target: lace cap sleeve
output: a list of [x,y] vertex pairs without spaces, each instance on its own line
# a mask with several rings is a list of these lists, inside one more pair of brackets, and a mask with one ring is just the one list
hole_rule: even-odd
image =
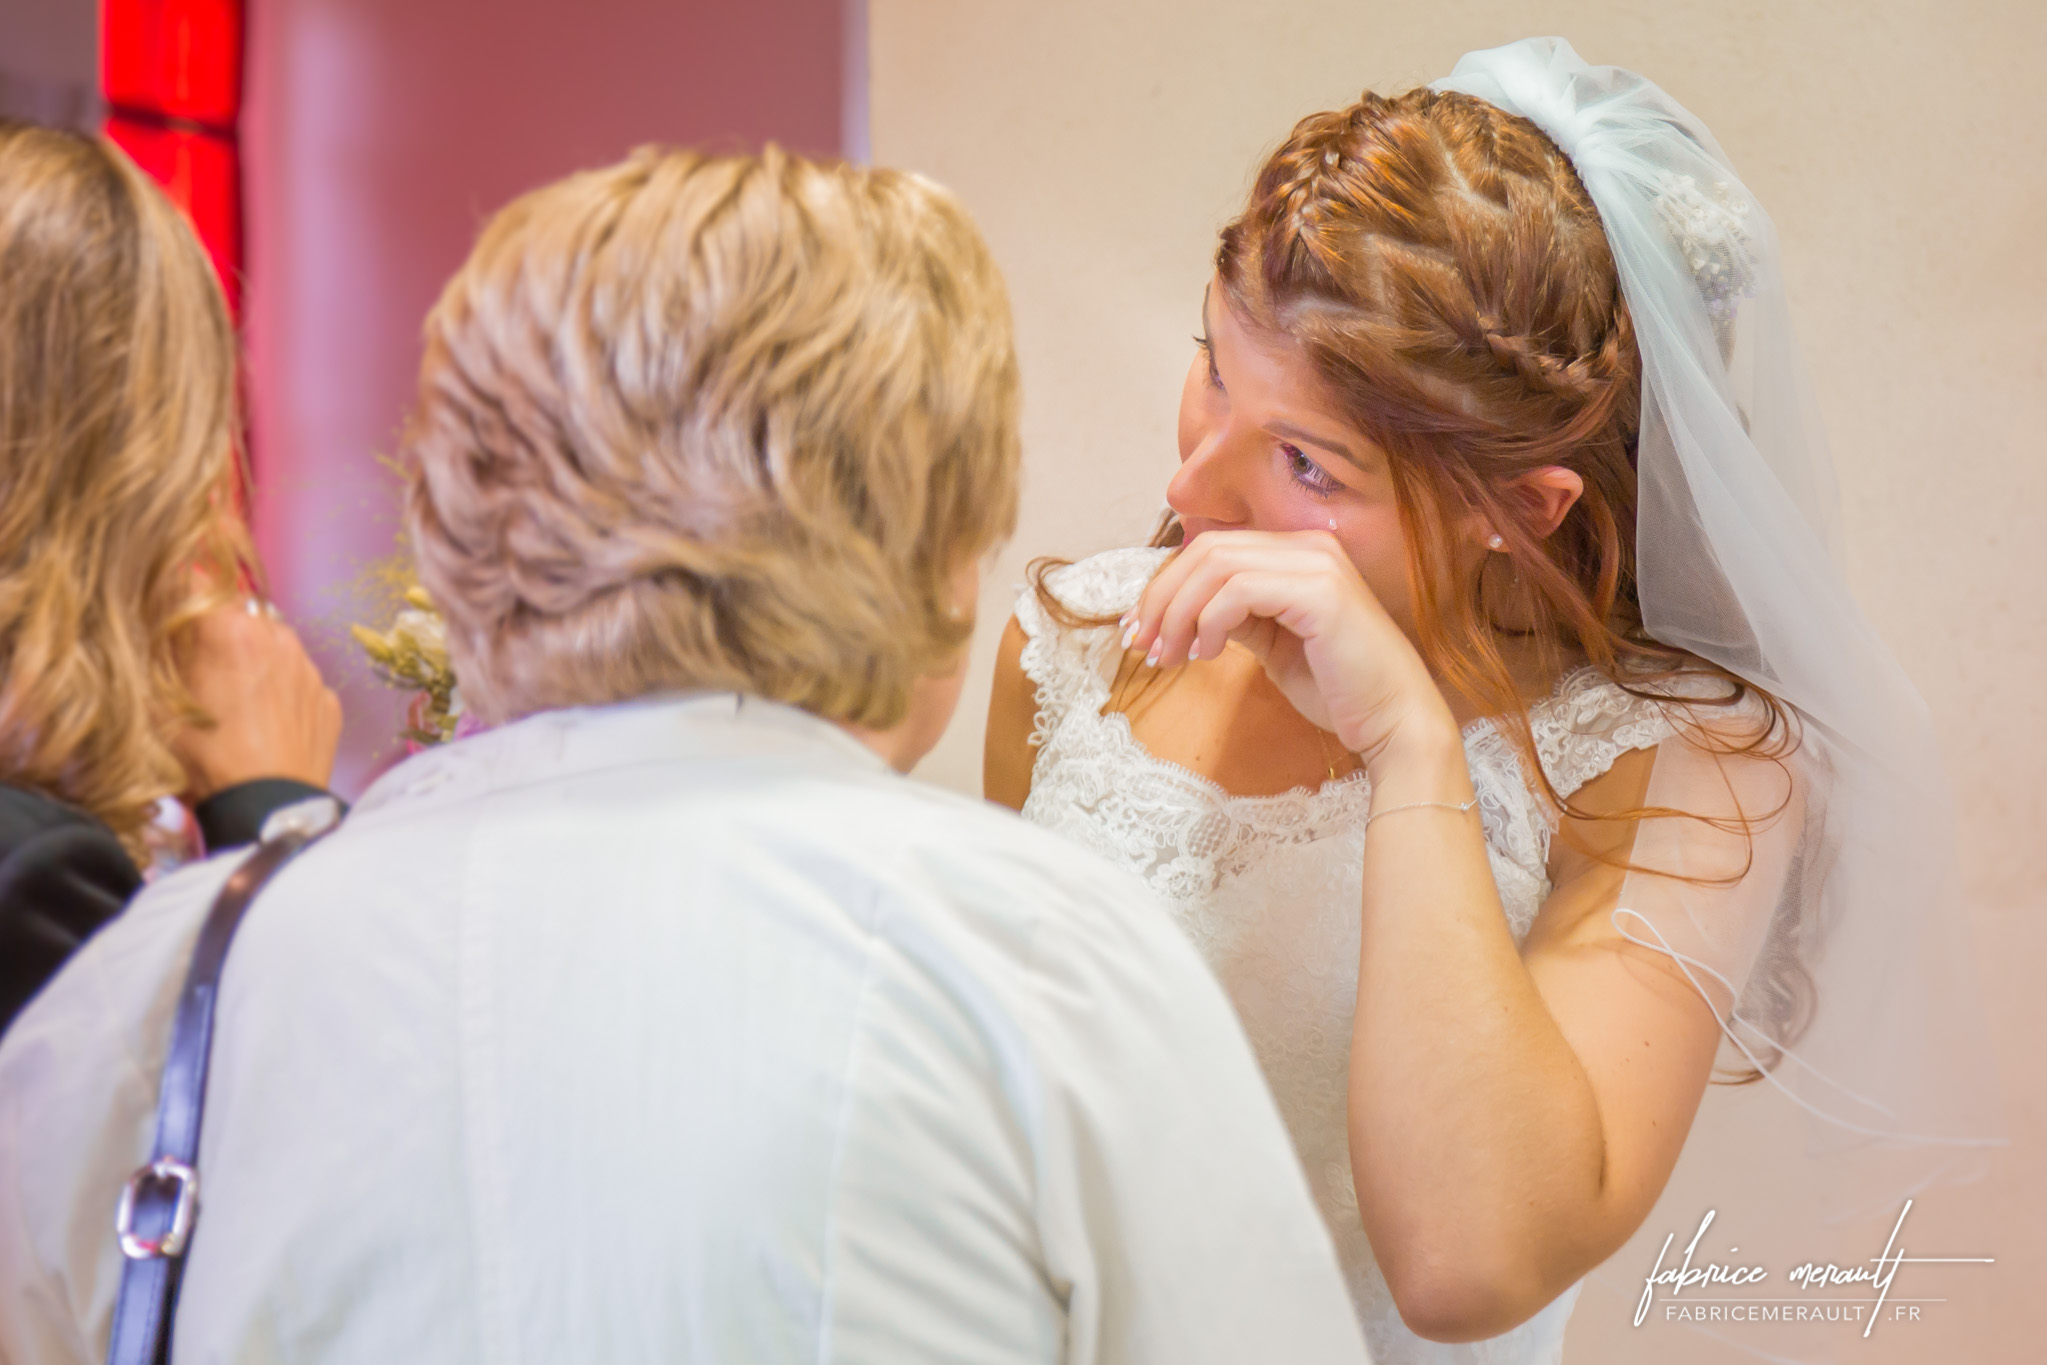
[[1667,705],[1653,698],[1636,695],[1591,668],[1583,668],[1562,679],[1555,694],[1531,713],[1531,727],[1542,769],[1557,793],[1566,799],[1591,780],[1607,772],[1624,752],[1657,746],[1674,732]]
[[1056,618],[1029,584],[1021,589],[1014,614],[1027,639],[1019,660],[1024,674],[1036,685],[1038,698],[1037,736],[1042,736],[1085,698],[1092,696],[1095,710],[1106,700],[1106,681],[1100,673],[1115,645],[1114,619],[1134,603],[1171,550],[1136,547],[1108,551],[1057,569],[1046,575],[1046,586],[1070,614],[1083,620],[1106,616],[1110,623],[1098,626],[1068,626]]

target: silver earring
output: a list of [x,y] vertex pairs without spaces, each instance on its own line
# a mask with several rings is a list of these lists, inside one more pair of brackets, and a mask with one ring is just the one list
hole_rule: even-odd
[[1336,518],[1330,518],[1327,523],[1327,528],[1334,533],[1338,528]]

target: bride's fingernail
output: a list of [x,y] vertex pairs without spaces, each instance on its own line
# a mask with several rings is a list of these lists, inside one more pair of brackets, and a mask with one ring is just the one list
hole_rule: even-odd
[[1159,664],[1163,649],[1163,641],[1162,637],[1154,641],[1146,658],[1146,665],[1155,667]]
[[1198,637],[1190,644],[1187,656],[1189,663],[1198,660],[1200,656],[1200,647]]
[[1125,650],[1129,649],[1137,633],[1139,623],[1136,619],[1127,620],[1121,639],[1121,648]]

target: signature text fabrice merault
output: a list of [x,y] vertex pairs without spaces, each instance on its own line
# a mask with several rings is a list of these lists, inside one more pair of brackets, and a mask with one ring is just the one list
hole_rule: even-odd
[[[1788,1283],[1808,1291],[1865,1283],[1877,1290],[1874,1302],[1841,1304],[1844,1320],[1865,1322],[1862,1336],[1868,1337],[1888,1297],[1898,1268],[1903,1263],[1950,1263],[1993,1264],[1993,1257],[1907,1257],[1898,1239],[1914,1201],[1907,1199],[1882,1253],[1868,1265],[1839,1266],[1833,1263],[1806,1262],[1788,1273]],[[1689,1289],[1705,1286],[1753,1287],[1767,1280],[1770,1272],[1762,1265],[1741,1265],[1710,1262],[1694,1265],[1696,1251],[1717,1213],[1708,1209],[1677,1265],[1664,1266],[1676,1234],[1667,1235],[1654,1266],[1648,1276],[1633,1320],[1636,1327],[1643,1325],[1659,1286],[1666,1286],[1673,1300]],[[1735,1315],[1753,1320],[1803,1320],[1812,1316],[1816,1307],[1787,1300],[1767,1304],[1738,1305],[1748,1311]],[[1916,1319],[1918,1310],[1915,1304],[1909,1314]]]

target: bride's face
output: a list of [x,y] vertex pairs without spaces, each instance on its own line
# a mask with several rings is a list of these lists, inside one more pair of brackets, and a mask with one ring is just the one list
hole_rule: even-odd
[[1204,301],[1204,331],[1183,389],[1178,421],[1179,469],[1168,486],[1167,501],[1181,517],[1188,540],[1212,530],[1319,531],[1334,535],[1389,613],[1412,634],[1411,600],[1407,575],[1407,546],[1386,453],[1347,422],[1305,356],[1290,339],[1254,329],[1233,313],[1219,284],[1212,282]]

